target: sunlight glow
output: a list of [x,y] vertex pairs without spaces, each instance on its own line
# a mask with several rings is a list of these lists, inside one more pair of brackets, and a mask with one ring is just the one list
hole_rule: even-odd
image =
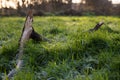
[[14,2],[12,1],[8,1],[6,2],[7,8],[11,8],[9,7],[16,9],[16,6]]
[[120,0],[112,0],[112,3],[115,4],[120,4]]
[[[111,0],[113,4],[120,4],[120,0]],[[73,3],[81,3],[81,0],[72,0]]]
[[3,8],[7,7],[8,8],[12,8],[16,9],[17,8],[16,5],[16,0],[11,0],[9,1],[5,0],[1,0],[1,4],[0,8],[3,7]]
[[80,3],[82,1],[80,0],[72,0],[72,3]]

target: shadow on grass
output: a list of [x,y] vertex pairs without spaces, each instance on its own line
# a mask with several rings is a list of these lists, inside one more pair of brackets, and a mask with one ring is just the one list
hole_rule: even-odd
[[100,30],[106,31],[110,33],[113,33],[116,34],[114,33],[119,34],[120,32],[120,31],[114,30],[108,26],[106,26]]
[[[36,71],[40,70],[40,67],[46,67],[49,63],[50,62],[54,61],[59,64],[60,64],[65,60],[67,60],[69,66],[73,66],[69,64],[73,60],[81,60],[81,62],[78,64],[80,65],[76,64],[75,63],[74,68],[81,74],[86,74],[83,72],[89,70],[88,74],[91,74],[93,69],[97,69],[98,67],[98,65],[100,69],[101,68],[106,64],[104,64],[100,66],[97,60],[90,58],[89,57],[89,56],[93,56],[93,57],[100,54],[101,52],[105,52],[107,51],[108,53],[112,51],[109,49],[113,48],[114,53],[118,52],[119,51],[116,51],[120,49],[120,44],[118,44],[120,40],[120,38],[116,37],[118,38],[113,39],[116,41],[110,41],[113,45],[109,45],[111,44],[107,42],[109,41],[100,38],[91,38],[87,43],[83,45],[81,44],[81,40],[78,40],[78,42],[75,41],[75,42],[66,48],[62,48],[54,49],[58,47],[56,47],[52,50],[47,49],[43,46],[41,44],[37,44],[31,43],[27,45],[27,48],[25,48],[25,53],[24,57],[26,62],[28,65],[29,66],[34,67],[35,72]],[[0,60],[2,65],[0,66],[1,68],[1,70],[4,74],[4,69],[8,71],[11,70],[13,64],[10,64],[9,63],[9,61],[13,59],[15,56],[15,52],[16,54],[17,47],[10,47],[12,48],[8,48],[8,50],[4,49],[3,50],[2,54],[0,54]],[[82,60],[80,59],[89,59],[87,60]],[[118,66],[118,62],[116,65]],[[9,64],[11,66],[8,66],[8,64]],[[116,70],[119,68],[117,67],[118,68],[114,70]],[[4,59],[7,58],[9,59]],[[8,61],[3,61],[6,60]]]
[[47,34],[45,33],[50,34],[51,34],[55,35],[63,32],[65,30],[61,30],[56,27],[52,27],[50,28],[46,30],[47,29],[43,30],[43,34]]
[[0,56],[0,72],[3,73],[8,73],[9,71],[10,70],[15,67],[15,60],[14,62],[15,58],[16,54],[17,54],[17,50],[18,46],[16,45],[12,46],[8,45],[9,46],[3,46],[2,49]]
[[89,43],[86,44],[83,50],[83,51],[87,52],[91,55],[96,55],[100,53],[102,51],[110,49],[109,48],[109,43],[106,41],[102,39],[98,38],[92,38]]

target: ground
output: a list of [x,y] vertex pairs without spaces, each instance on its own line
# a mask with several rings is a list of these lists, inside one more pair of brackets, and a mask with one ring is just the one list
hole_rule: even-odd
[[[120,78],[120,17],[100,16],[86,16],[78,17],[80,16],[75,17],[69,16],[68,17],[58,16],[44,17],[46,16],[42,17],[34,17],[33,27],[34,27],[36,31],[50,40],[51,40],[51,43],[47,42],[40,42],[38,43],[31,40],[28,41],[24,49],[24,57],[23,55],[24,64],[23,68],[20,72],[15,75],[14,80],[119,80]],[[1,77],[6,75],[9,71],[15,67],[15,57],[18,52],[18,42],[21,34],[25,19],[25,17],[0,17],[0,79]],[[97,31],[89,33],[88,30],[94,27],[99,21],[103,21],[105,24]]]

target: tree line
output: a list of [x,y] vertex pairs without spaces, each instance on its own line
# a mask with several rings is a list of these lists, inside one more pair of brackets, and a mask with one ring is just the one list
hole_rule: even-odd
[[120,4],[115,4],[114,6],[110,0],[81,0],[81,3],[72,3],[72,0],[31,0],[30,2],[27,0],[22,0],[22,4],[21,6],[19,1],[18,1],[16,6],[18,7],[16,9],[10,8],[5,7],[0,9],[0,15],[4,15],[7,16],[12,15],[16,15],[25,16],[26,14],[27,8],[28,10],[31,6],[33,8],[34,14],[35,15],[39,16],[46,15],[120,15]]

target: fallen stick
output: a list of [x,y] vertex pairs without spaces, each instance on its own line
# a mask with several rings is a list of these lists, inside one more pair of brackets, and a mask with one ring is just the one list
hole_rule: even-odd
[[92,29],[87,30],[90,32],[97,31],[104,23],[105,22],[101,22],[97,23],[95,27]]

